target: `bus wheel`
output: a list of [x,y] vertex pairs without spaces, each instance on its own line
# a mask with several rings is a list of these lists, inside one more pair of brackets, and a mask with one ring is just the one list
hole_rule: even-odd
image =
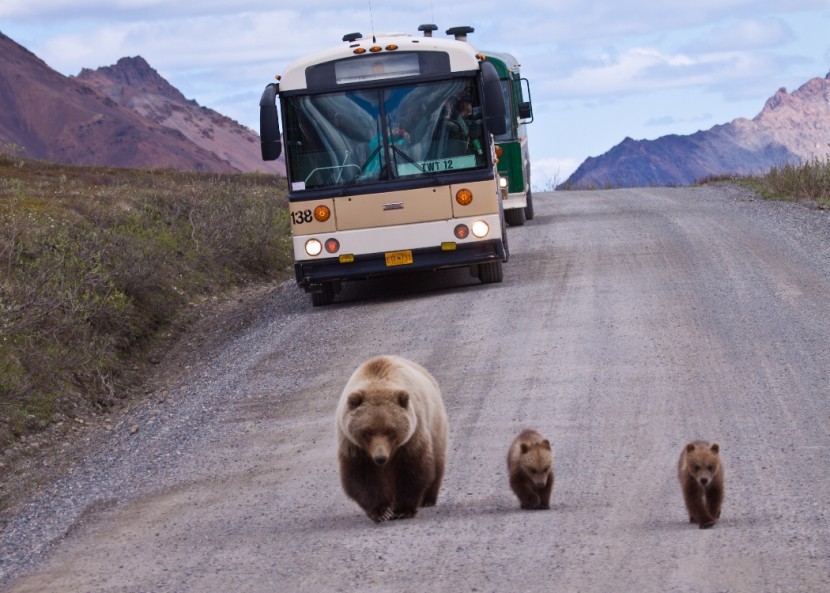
[[312,306],[325,306],[330,304],[334,301],[335,292],[333,284],[330,282],[326,282],[322,284],[322,288],[319,292],[311,292]]
[[524,208],[515,208],[511,209],[505,210],[505,220],[509,226],[521,226],[525,224],[526,217]]
[[503,281],[503,277],[502,262],[498,260],[496,261],[478,264],[478,277],[482,284],[499,283]]
[[526,220],[532,220],[534,216],[534,211],[532,199],[532,193],[529,189],[526,195],[526,206],[524,210],[525,212],[525,216]]

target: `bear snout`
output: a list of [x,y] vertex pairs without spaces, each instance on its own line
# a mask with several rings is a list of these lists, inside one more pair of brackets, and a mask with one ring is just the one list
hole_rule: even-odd
[[371,441],[367,451],[375,464],[379,466],[385,465],[388,461],[391,455],[391,445],[386,438],[376,438]]
[[704,476],[703,476],[699,478],[699,482],[702,486],[706,487],[709,482],[709,478]]

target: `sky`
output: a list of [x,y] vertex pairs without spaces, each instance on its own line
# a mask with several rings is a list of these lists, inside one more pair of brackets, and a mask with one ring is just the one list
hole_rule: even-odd
[[564,181],[586,158],[602,154],[626,138],[653,139],[670,134],[689,134],[742,117],[753,118],[780,87],[792,92],[812,78],[826,76],[830,70],[830,8],[828,0],[601,0],[424,1],[376,0],[307,0],[289,3],[257,0],[1,0],[0,31],[65,75],[115,64],[119,58],[141,56],[184,95],[257,131],[261,91],[288,63],[311,52],[341,44],[344,33],[417,33],[418,24],[437,23],[441,35],[452,26],[469,25],[476,29],[467,39],[480,50],[509,51],[518,58],[523,76],[529,80],[535,120],[528,128],[533,189],[545,191]]

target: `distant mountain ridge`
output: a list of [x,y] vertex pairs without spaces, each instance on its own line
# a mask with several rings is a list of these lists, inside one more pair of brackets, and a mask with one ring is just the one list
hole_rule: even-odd
[[788,163],[796,164],[817,158],[823,160],[830,152],[830,72],[826,77],[812,79],[790,94],[783,87],[769,98],[761,112],[751,120],[742,118],[689,135],[670,135],[651,140],[635,140],[627,138],[604,154],[586,159],[560,187],[634,187],[687,185],[710,176],[718,175],[763,173],[772,167]]
[[[83,69],[76,78],[80,81],[125,107],[167,128],[179,131],[198,146],[215,154],[241,172],[266,171],[284,173],[283,161],[279,161],[276,165],[262,161],[259,136],[233,120],[213,110],[201,106],[195,101],[186,99],[182,93],[161,76],[140,56],[119,59],[116,65],[95,69]],[[251,103],[253,111],[259,108],[254,95]]]
[[[0,143],[21,146],[23,156],[75,164],[145,168],[169,168],[218,172],[239,172],[260,171],[284,174],[283,163],[264,163],[261,159],[258,136],[251,130],[230,119],[187,99],[139,57],[120,59],[116,65],[95,70],[84,70],[76,77],[67,77],[55,71],[27,49],[0,32]],[[258,96],[252,91],[252,109],[257,109]]]

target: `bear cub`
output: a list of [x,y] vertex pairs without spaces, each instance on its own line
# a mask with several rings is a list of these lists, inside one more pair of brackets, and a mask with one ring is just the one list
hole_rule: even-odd
[[522,509],[549,509],[551,494],[555,478],[553,470],[553,453],[549,440],[545,439],[536,431],[532,429],[524,429],[513,441],[508,452],[507,461],[510,487],[518,498]]
[[340,397],[336,413],[336,432],[341,483],[345,493],[359,505],[374,522],[414,517],[420,507],[435,506],[444,473],[448,442],[448,421],[440,389],[437,382],[425,368],[402,357],[389,355],[372,358],[358,367],[348,381]]
[[691,523],[698,523],[701,529],[712,527],[720,517],[721,509],[724,493],[724,473],[719,454],[719,445],[715,443],[711,444],[700,439],[687,444],[682,451],[678,464],[678,476]]

